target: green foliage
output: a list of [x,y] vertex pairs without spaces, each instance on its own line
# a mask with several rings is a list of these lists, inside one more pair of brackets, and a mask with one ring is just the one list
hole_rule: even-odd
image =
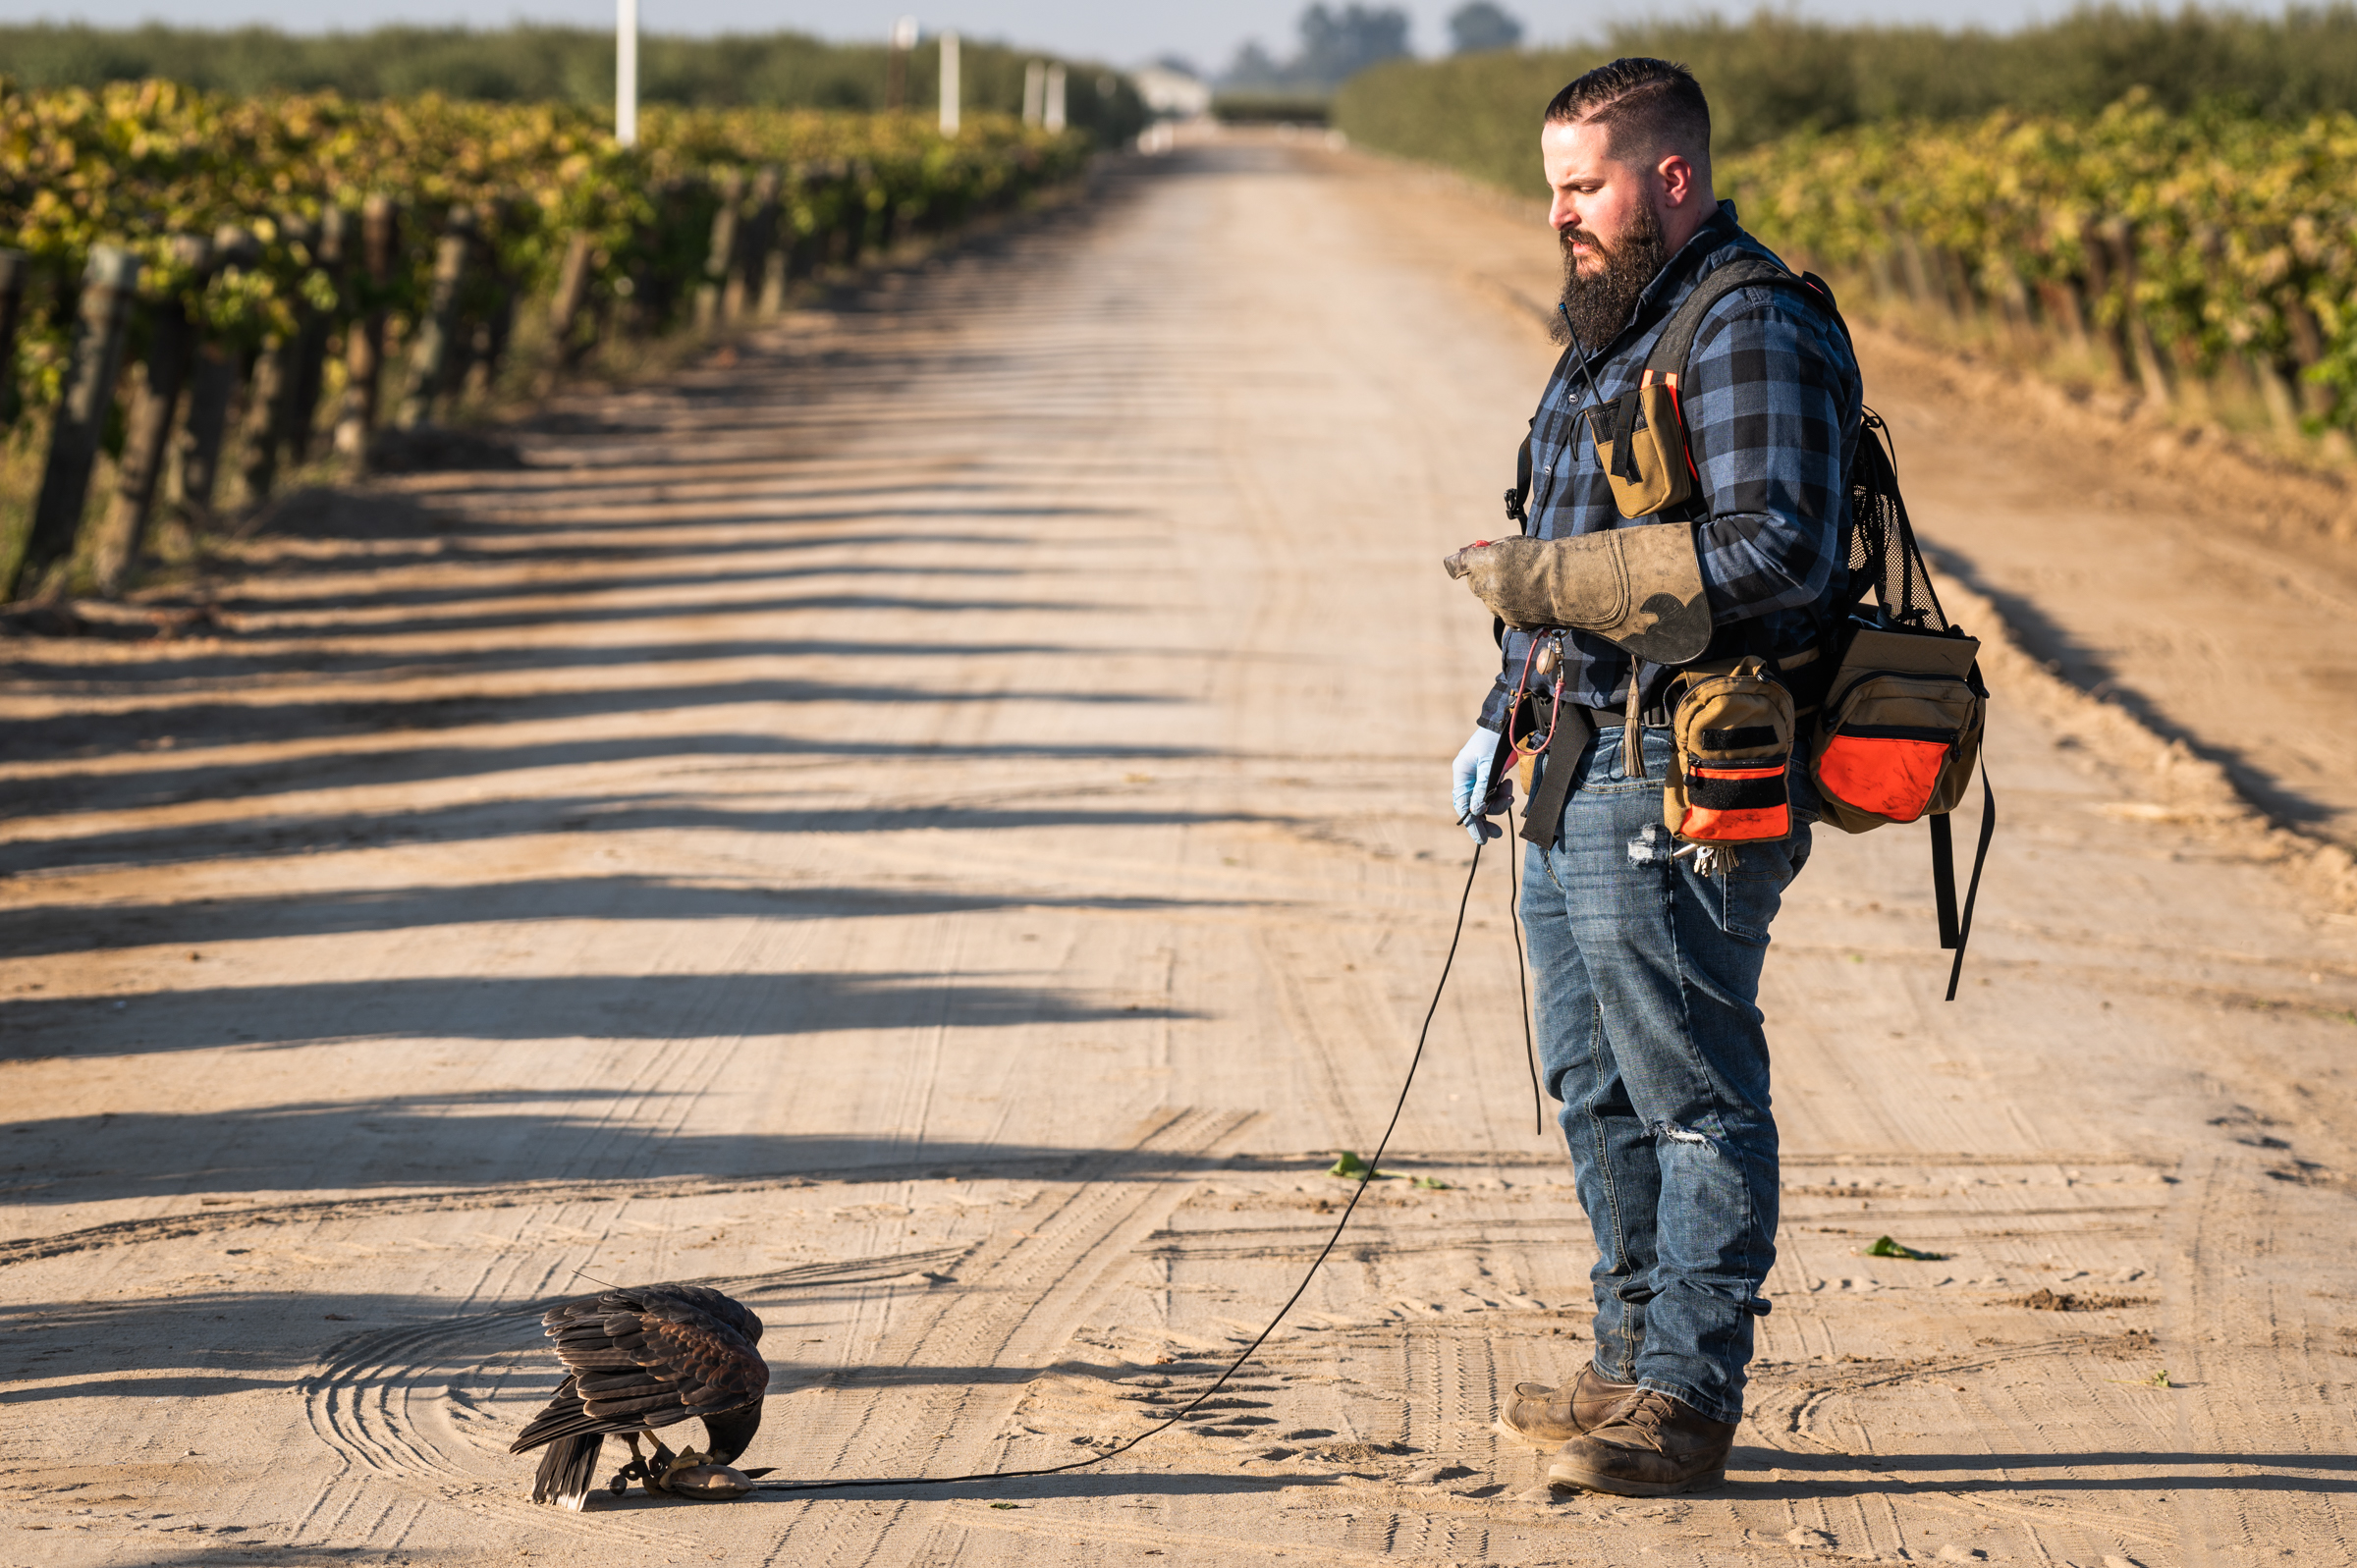
[[[2357,414],[2357,115],[2334,112],[2288,125],[2212,110],[2172,115],[2140,91],[2091,118],[1999,113],[1962,125],[1880,125],[1828,135],[1797,135],[1723,163],[1719,187],[1738,196],[1745,224],[1772,243],[1824,268],[1869,274],[1904,263],[1906,244],[1942,256],[1983,301],[2054,299],[2066,290],[2101,329],[2136,316],[2180,364],[2207,372],[2234,353],[2303,370],[2312,382],[2336,390],[2335,424]],[[2117,264],[2123,243],[2134,267]]]
[[2172,15],[2107,6],[2081,10],[2058,22],[2007,34],[1919,27],[1843,27],[1765,10],[1740,23],[1720,18],[1616,26],[1600,43],[1547,51],[1506,52],[1382,64],[1348,81],[1335,97],[1334,122],[1360,144],[1451,166],[1512,190],[1541,193],[1536,136],[1545,104],[1566,81],[1617,56],[1640,53],[1682,61],[1695,72],[1713,105],[1715,150],[1728,154],[1800,131],[1828,132],[1898,118],[1945,119],[1980,116],[2000,108],[2062,115],[2092,115],[2142,86],[2155,107],[2183,113],[2208,102],[2280,122],[2357,106],[2357,9],[2344,1],[2320,9],[2296,8],[2276,17],[2187,9]]
[[[1401,1179],[1401,1173],[1375,1170],[1352,1151],[1340,1151],[1336,1163],[1327,1169],[1326,1174],[1339,1178],[1360,1182]],[[1428,1190],[1450,1190],[1450,1184],[1437,1177],[1419,1176],[1411,1179],[1411,1187]]]
[[[718,197],[712,175],[777,164],[786,178],[780,203],[789,239],[856,226],[863,236],[950,227],[971,213],[1077,173],[1088,153],[1085,135],[1026,129],[1005,114],[969,114],[958,138],[942,138],[926,117],[809,110],[651,108],[641,119],[642,146],[619,148],[597,113],[562,104],[506,105],[427,97],[357,104],[332,94],[229,97],[149,81],[40,92],[0,87],[0,243],[26,250],[34,265],[14,371],[30,406],[54,401],[70,343],[80,277],[93,243],[123,243],[142,257],[141,292],[151,297],[177,291],[213,336],[249,346],[292,329],[301,301],[327,308],[338,301],[308,235],[330,205],[356,209],[371,192],[391,193],[403,206],[399,266],[383,288],[353,286],[352,305],[413,317],[425,301],[438,236],[454,205],[474,207],[492,266],[476,270],[483,283],[533,292],[548,287],[573,233],[591,236],[594,291],[611,297],[681,280],[702,264]],[[172,254],[171,236],[211,236],[224,224],[244,228],[256,243],[237,262],[201,278]]]
[[1739,198],[1746,226],[1812,265],[1886,278],[1925,267],[1959,284],[1977,307],[2095,328],[2124,355],[2131,318],[2178,368],[2209,374],[2232,357],[2310,383],[2310,424],[2357,425],[2357,7],[2346,4],[2269,17],[2189,9],[2171,15],[2102,8],[2010,35],[1916,28],[1840,28],[1763,11],[1744,24],[1712,20],[1617,27],[1602,46],[1548,53],[1502,53],[1378,67],[1348,81],[1335,99],[1335,123],[1363,144],[1451,166],[1514,191],[1544,195],[1536,138],[1545,103],[1571,77],[1617,54],[1649,54],[1686,61],[1713,101],[1717,189]]
[[[592,109],[610,109],[615,80],[612,30],[519,24],[500,28],[390,27],[363,32],[294,36],[265,27],[211,30],[149,26],[113,30],[76,24],[0,27],[0,61],[17,83],[37,88],[86,87],[162,77],[207,92],[244,95],[331,92],[350,99],[402,98],[430,93],[465,100],[565,103]],[[884,45],[833,44],[796,32],[694,38],[649,34],[640,39],[641,101],[694,107],[802,107],[873,111],[885,107],[888,51]],[[1145,124],[1144,107],[1127,80],[1087,62],[1067,61],[1069,124],[1113,143],[1133,136]],[[962,90],[970,110],[1020,114],[1025,66],[1043,55],[967,39],[960,54]],[[926,109],[938,100],[938,50],[922,43],[906,59],[906,105]]]
[[1880,1238],[1864,1251],[1865,1256],[1920,1261],[1945,1261],[1949,1255],[1936,1252],[1919,1250],[1897,1243],[1891,1237],[1886,1235]]

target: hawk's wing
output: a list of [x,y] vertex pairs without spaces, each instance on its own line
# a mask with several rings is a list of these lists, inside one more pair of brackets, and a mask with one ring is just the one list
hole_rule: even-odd
[[618,1290],[553,1308],[543,1316],[544,1326],[568,1372],[581,1414],[556,1422],[542,1438],[586,1432],[617,1433],[664,1427],[686,1419],[735,1412],[759,1402],[766,1390],[769,1371],[749,1338],[731,1318],[759,1331],[758,1320],[735,1301],[698,1287],[658,1286]]

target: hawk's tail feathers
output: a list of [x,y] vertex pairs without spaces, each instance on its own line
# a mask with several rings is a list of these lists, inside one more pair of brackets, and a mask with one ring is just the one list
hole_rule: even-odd
[[595,1483],[596,1462],[602,1443],[602,1435],[592,1433],[560,1438],[547,1444],[536,1473],[532,1500],[536,1503],[554,1503],[574,1511],[581,1511]]

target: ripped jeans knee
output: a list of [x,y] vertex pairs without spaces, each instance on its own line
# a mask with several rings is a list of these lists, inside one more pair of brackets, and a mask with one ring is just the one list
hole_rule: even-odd
[[1718,1140],[1708,1133],[1669,1120],[1657,1120],[1650,1124],[1649,1130],[1655,1138],[1675,1143],[1702,1146],[1715,1156],[1719,1153]]

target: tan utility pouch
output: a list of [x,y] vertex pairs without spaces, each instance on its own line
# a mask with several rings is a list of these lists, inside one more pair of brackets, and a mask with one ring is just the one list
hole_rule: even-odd
[[1693,843],[1729,844],[1781,839],[1790,835],[1791,817],[1786,773],[1797,727],[1792,696],[1758,657],[1747,657],[1719,672],[1692,671],[1678,676],[1682,690],[1672,713],[1672,750],[1664,796],[1665,822],[1675,837]]
[[1823,706],[1812,747],[1812,778],[1831,823],[1852,834],[1950,811],[1960,802],[1977,762],[1985,722],[1987,692],[1977,674],[1978,640],[1960,634],[1935,634],[1861,626],[1853,632]]
[[1694,477],[1678,402],[1676,374],[1645,370],[1640,385],[1589,411],[1589,423],[1618,513],[1628,518],[1650,515],[1685,501],[1693,491]]

